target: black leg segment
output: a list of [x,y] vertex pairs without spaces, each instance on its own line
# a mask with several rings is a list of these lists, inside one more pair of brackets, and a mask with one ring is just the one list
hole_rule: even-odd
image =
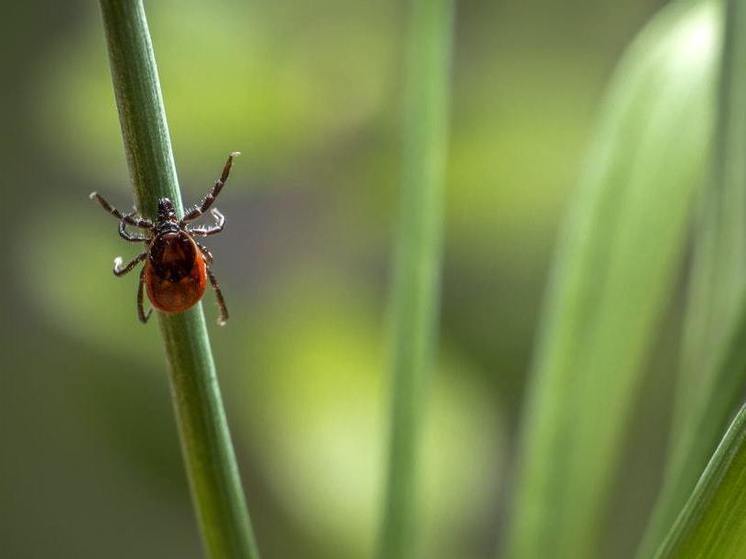
[[217,320],[218,325],[223,326],[227,322],[229,315],[223,296],[222,292],[215,276],[208,266],[207,270],[207,274],[211,284],[215,292],[219,309],[219,316]]
[[205,237],[219,233],[223,231],[225,223],[225,218],[219,210],[214,208],[211,210],[211,214],[215,219],[215,223],[212,225],[193,227],[188,228],[188,231],[193,235]]
[[89,198],[98,202],[104,210],[129,225],[142,228],[149,229],[153,229],[153,223],[149,220],[141,217],[137,217],[132,213],[124,215],[116,208],[96,192],[89,194]]
[[239,152],[234,152],[229,155],[222,172],[221,176],[205,196],[200,203],[195,205],[187,210],[181,221],[182,224],[188,221],[196,219],[209,209],[212,204],[219,194],[227,180],[232,166],[233,159],[239,155]]
[[152,312],[152,309],[149,309],[147,313],[144,312],[144,285],[145,281],[144,276],[145,272],[145,268],[143,268],[140,273],[137,297],[137,310],[139,319],[143,324],[147,322]]
[[126,266],[122,267],[122,261],[121,257],[115,258],[113,270],[114,275],[118,277],[123,276],[134,268],[139,263],[147,258],[148,254],[147,251],[140,254],[127,264]]
[[126,229],[127,223],[126,219],[130,218],[134,215],[134,211],[132,213],[124,215],[120,221],[119,228],[119,235],[125,240],[131,242],[140,242],[149,241],[150,237],[141,234],[135,233],[131,233]]
[[210,250],[199,242],[195,241],[198,247],[202,253],[208,266],[212,264],[214,258]]

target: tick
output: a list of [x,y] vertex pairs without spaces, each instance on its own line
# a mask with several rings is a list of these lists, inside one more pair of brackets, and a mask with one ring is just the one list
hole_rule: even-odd
[[[104,209],[119,220],[119,234],[125,241],[145,243],[147,248],[124,266],[121,256],[114,259],[113,273],[118,277],[125,275],[145,260],[145,264],[140,273],[137,297],[137,309],[139,320],[145,324],[153,310],[144,311],[143,293],[145,289],[153,307],[167,314],[183,312],[193,306],[202,298],[208,280],[215,291],[219,312],[218,325],[224,325],[228,318],[228,313],[220,287],[210,267],[214,258],[211,252],[195,238],[219,234],[224,228],[225,218],[216,208],[211,209],[210,213],[215,220],[214,224],[195,227],[188,223],[203,215],[212,205],[228,179],[233,160],[240,153],[234,152],[229,155],[219,179],[200,202],[187,210],[182,218],[178,220],[172,201],[167,198],[160,198],[155,223],[139,215],[136,209],[124,215],[96,192],[90,193],[90,198],[97,201]],[[138,228],[143,232],[131,232],[127,226]]]

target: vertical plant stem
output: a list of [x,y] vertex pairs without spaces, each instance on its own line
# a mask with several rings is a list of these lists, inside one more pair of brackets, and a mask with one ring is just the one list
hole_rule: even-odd
[[[193,499],[207,555],[213,558],[239,558],[254,559],[258,556],[222,402],[202,307],[198,305],[188,311],[174,315],[158,315],[169,366],[171,386],[181,443]],[[113,81],[129,168],[139,208],[145,216],[154,218],[159,197],[169,197],[180,214],[183,209],[155,61],[143,6],[141,0],[100,0],[106,33]]]
[[416,553],[416,537],[418,460],[423,418],[438,321],[443,217],[443,192],[447,150],[450,58],[453,21],[453,0],[411,0],[410,5],[410,26],[404,106],[402,174],[399,227],[396,245],[392,291],[392,372],[393,380],[391,402],[388,478],[378,552],[382,559],[412,558]]

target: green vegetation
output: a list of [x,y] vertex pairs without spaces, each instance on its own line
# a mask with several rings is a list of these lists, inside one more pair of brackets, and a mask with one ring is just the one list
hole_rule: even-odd
[[746,551],[746,408],[742,408],[732,423],[711,459],[665,541],[656,555],[656,559],[696,559],[742,557]]
[[421,459],[423,423],[429,391],[439,312],[444,187],[447,151],[451,37],[453,22],[453,2],[449,0],[413,0],[410,4],[410,22],[403,111],[403,154],[399,220],[391,297],[392,313],[392,363],[391,412],[388,479],[379,545],[379,558],[384,559],[405,559],[417,555],[417,506],[418,480],[422,478]]
[[595,556],[611,486],[622,462],[625,436],[641,386],[647,360],[675,288],[686,242],[693,201],[706,171],[715,65],[718,56],[717,7],[710,1],[693,6],[673,4],[641,33],[619,66],[606,99],[574,205],[565,223],[550,284],[523,426],[518,489],[515,499],[507,555],[514,559],[545,557],[582,559]]
[[[199,542],[213,558],[258,556],[246,502],[265,558],[505,559],[659,559],[745,556],[744,452],[746,361],[746,10],[736,0],[672,0],[658,13],[652,0],[556,2],[318,0],[314,3],[166,0],[147,4],[158,73],[140,0],[101,0],[105,26],[95,4],[39,1],[9,11],[7,102],[0,105],[7,134],[5,167],[9,275],[0,296],[5,311],[1,419],[7,460],[0,461],[0,514],[4,555],[16,557],[199,557]],[[157,197],[168,196],[181,208],[211,185],[227,151],[244,153],[218,203],[227,218],[226,234],[209,240],[232,319],[208,341],[207,328],[216,314],[212,296],[191,312],[138,324],[135,312],[136,277],[111,278],[111,257],[135,254],[84,195],[97,189],[123,209],[134,203],[152,217]],[[112,101],[113,76],[126,159]],[[245,499],[237,463],[246,477]]]
[[743,155],[746,144],[746,120],[743,115],[746,104],[746,10],[741,2],[727,1],[720,9],[724,10],[725,29],[718,102],[718,113],[712,169],[696,225],[695,246],[682,347],[681,370],[670,450],[662,489],[640,553],[641,558],[649,557],[667,532],[689,496],[723,434],[734,411],[741,401],[746,379],[746,350],[743,345],[746,334],[746,309],[744,305],[746,266],[746,162]]
[[[701,553],[705,544],[728,554],[740,548],[740,537],[719,527],[737,517],[740,505],[728,496],[739,489],[743,419],[737,419],[690,498],[692,488],[721,434],[744,384],[742,282],[746,256],[746,169],[740,156],[746,135],[740,109],[746,97],[746,51],[738,31],[745,11],[730,6],[724,48],[720,50],[721,14],[718,1],[682,2],[668,7],[644,30],[623,58],[608,92],[574,204],[563,230],[548,294],[523,428],[517,492],[508,534],[507,556],[514,559],[538,557],[581,558],[596,556],[603,528],[602,520],[623,455],[626,432],[643,386],[643,377],[658,331],[673,300],[699,190],[707,174],[711,144],[715,155],[698,225],[684,332],[682,371],[673,441],[663,489],[639,555],[650,557],[680,509],[687,503],[661,553]],[[391,295],[392,342],[388,472],[377,552],[382,559],[404,559],[418,555],[422,444],[439,311],[444,186],[448,137],[449,78],[453,6],[450,0],[411,2],[403,114],[403,149],[398,228]],[[202,312],[200,308],[176,317],[160,317],[188,471],[206,546],[213,557],[257,557],[218,388]],[[146,215],[152,215],[157,197],[168,196],[181,203],[154,62],[140,3],[102,1],[114,81],[135,192]],[[715,141],[711,141],[717,67],[723,59]]]

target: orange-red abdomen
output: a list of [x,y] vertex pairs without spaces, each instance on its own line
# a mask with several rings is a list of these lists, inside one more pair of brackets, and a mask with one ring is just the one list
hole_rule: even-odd
[[186,233],[180,231],[163,233],[155,237],[151,243],[149,257],[145,266],[145,284],[148,296],[153,306],[163,312],[176,313],[189,309],[201,299],[206,287],[206,268],[203,256],[193,239]]

